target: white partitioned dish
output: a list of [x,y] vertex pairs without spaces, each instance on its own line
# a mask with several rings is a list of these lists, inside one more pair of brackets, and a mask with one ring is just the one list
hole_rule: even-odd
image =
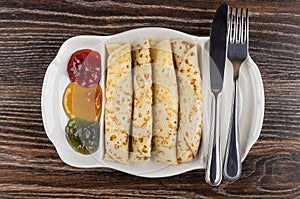
[[[82,168],[105,167],[111,168],[131,174],[144,177],[164,177],[178,174],[195,169],[205,168],[206,160],[206,155],[208,151],[209,142],[211,101],[212,95],[210,91],[209,58],[209,37],[197,37],[173,30],[162,28],[140,28],[109,36],[79,36],[71,38],[63,43],[57,55],[49,66],[45,75],[43,84],[41,102],[43,122],[46,133],[49,138],[54,145],[62,161],[69,165]],[[169,165],[151,161],[147,163],[130,163],[126,165],[114,162],[107,162],[102,160],[104,152],[104,134],[103,130],[104,118],[104,97],[103,95],[102,112],[100,122],[100,145],[98,150],[94,153],[90,155],[83,155],[74,151],[69,145],[65,137],[65,127],[68,121],[68,118],[64,111],[62,103],[63,94],[67,86],[70,82],[67,70],[68,61],[72,53],[81,49],[92,49],[97,51],[101,54],[102,74],[100,85],[105,95],[105,75],[106,60],[105,43],[116,42],[122,43],[126,42],[133,43],[139,42],[148,37],[155,39],[153,40],[174,39],[183,39],[199,45],[200,49],[199,57],[203,81],[203,131],[200,148],[198,155],[193,161],[185,163],[180,163],[176,165]],[[239,114],[241,147],[241,155],[243,161],[250,149],[259,137],[263,121],[264,109],[264,94],[261,76],[258,68],[249,55],[247,59],[243,64],[240,71],[240,100],[239,104],[240,108]],[[227,59],[226,63],[224,79],[224,87],[222,93],[223,98],[220,112],[222,120],[220,136],[221,142],[221,154],[223,158],[228,133],[233,87],[233,67]]]

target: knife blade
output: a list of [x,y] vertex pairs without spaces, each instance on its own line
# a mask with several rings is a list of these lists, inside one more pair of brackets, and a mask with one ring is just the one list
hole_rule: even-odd
[[227,41],[227,31],[228,3],[222,3],[218,8],[214,16],[213,22],[211,27],[210,38],[210,76],[211,90],[213,94],[212,107],[212,113],[211,111],[212,118],[211,123],[212,121],[210,136],[210,150],[208,154],[205,179],[208,184],[212,186],[216,186],[219,185],[222,179],[222,168],[220,156],[220,119],[219,109],[220,105],[220,94],[222,90],[223,86],[223,82],[225,65]]

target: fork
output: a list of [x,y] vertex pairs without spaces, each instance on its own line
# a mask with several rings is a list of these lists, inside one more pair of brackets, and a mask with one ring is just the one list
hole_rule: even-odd
[[231,6],[230,13],[229,29],[228,40],[228,45],[227,56],[233,65],[234,71],[233,79],[234,81],[234,87],[232,105],[229,131],[227,141],[224,160],[224,165],[223,174],[225,178],[229,181],[235,181],[240,178],[242,169],[240,153],[240,142],[238,117],[239,83],[239,70],[241,65],[247,58],[248,54],[249,32],[249,26],[248,7],[246,10],[246,14],[247,15],[243,16],[243,7],[240,11],[240,17],[239,14],[238,7],[236,7],[236,11],[234,16]]

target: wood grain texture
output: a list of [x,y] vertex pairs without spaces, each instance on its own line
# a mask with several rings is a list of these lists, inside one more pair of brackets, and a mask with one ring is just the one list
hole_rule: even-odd
[[0,5],[0,171],[0,198],[45,198],[49,197],[64,198],[116,198],[141,197],[150,198],[221,198],[226,196],[230,198],[300,198],[300,28],[300,0],[278,0],[274,1],[262,0],[228,1],[230,5],[247,6],[250,10],[250,54],[261,71],[265,92],[265,118],[260,138],[251,150],[243,165],[243,172],[240,180],[233,183],[225,181],[218,187],[210,187],[204,181],[204,170],[196,170],[172,177],[157,179],[140,178],[110,169],[103,168],[89,169],[77,169],[64,164],[59,158],[54,147],[46,135],[42,123],[40,98],[44,75],[49,64],[56,54],[61,44],[69,38],[78,35],[110,35],[134,28],[154,26],[170,28],[200,36],[208,36],[214,12],[221,1],[213,0],[185,1],[166,0],[162,1],[144,0],[127,1],[123,0],[112,1],[70,0],[62,1],[38,0],[1,0]]

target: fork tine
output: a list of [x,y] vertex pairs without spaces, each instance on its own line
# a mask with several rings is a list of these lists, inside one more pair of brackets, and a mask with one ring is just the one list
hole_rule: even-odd
[[236,7],[235,19],[234,24],[234,33],[233,37],[234,43],[236,43],[238,38],[238,7]]
[[239,40],[238,38],[239,43],[243,43],[243,37],[245,37],[245,35],[243,33],[243,8],[241,8],[240,16],[239,20],[240,18],[239,23]]
[[245,35],[244,42],[247,43],[248,43],[249,35],[249,19],[248,12],[248,8],[246,8],[246,12],[245,23]]
[[229,23],[228,38],[228,43],[232,43],[233,38],[232,35],[233,28],[232,30],[233,20],[232,7],[230,8],[230,12],[229,16],[230,18]]

